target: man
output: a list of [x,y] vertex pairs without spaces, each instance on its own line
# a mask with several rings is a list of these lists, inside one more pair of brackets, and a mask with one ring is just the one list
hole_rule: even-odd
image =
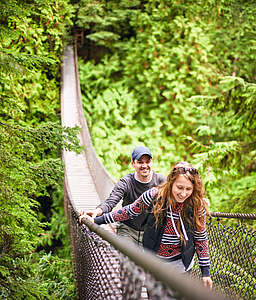
[[[122,206],[124,206],[132,203],[145,191],[166,181],[166,177],[164,175],[157,173],[152,170],[152,161],[153,157],[149,148],[142,146],[135,147],[132,153],[131,164],[135,170],[135,172],[122,177],[115,185],[108,198],[98,206],[95,210],[89,211],[82,211],[79,218],[81,221],[83,213],[86,213],[94,218],[101,215],[102,213],[109,212],[122,200]],[[136,218],[118,223],[117,228],[117,234],[130,239],[134,242],[141,244],[147,214],[145,213]]]

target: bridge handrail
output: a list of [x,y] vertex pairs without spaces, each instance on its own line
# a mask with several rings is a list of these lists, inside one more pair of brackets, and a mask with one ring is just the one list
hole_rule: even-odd
[[210,212],[210,216],[212,217],[223,218],[242,219],[243,220],[256,220],[256,214],[252,214],[238,213],[234,213],[218,212]]

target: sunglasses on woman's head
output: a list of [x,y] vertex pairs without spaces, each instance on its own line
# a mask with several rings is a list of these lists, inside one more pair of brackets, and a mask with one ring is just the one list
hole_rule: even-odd
[[188,172],[192,175],[198,174],[198,170],[194,168],[180,167],[175,167],[173,170],[174,173],[177,172],[181,174],[186,174],[186,172]]

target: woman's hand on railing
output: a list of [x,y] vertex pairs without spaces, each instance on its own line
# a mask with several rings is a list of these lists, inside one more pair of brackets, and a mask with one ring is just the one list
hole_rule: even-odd
[[86,218],[86,216],[88,216],[91,218],[87,220],[89,220],[92,222],[95,222],[90,220],[95,220],[93,219],[97,216],[103,215],[102,214],[103,212],[101,208],[97,208],[93,210],[80,210],[79,221],[80,225],[81,223],[82,218]]
[[82,214],[80,214],[80,216],[78,218],[79,223],[82,224],[82,220],[84,219],[88,220],[93,223],[94,223],[94,218],[89,215],[90,214],[84,213]]
[[80,210],[80,215],[86,214],[92,217],[92,218],[96,218],[94,217],[102,215],[103,212],[101,208],[95,208],[97,209],[89,210]]
[[211,278],[209,277],[204,277],[202,278],[204,286],[204,287],[208,287],[211,291],[212,289],[213,284]]

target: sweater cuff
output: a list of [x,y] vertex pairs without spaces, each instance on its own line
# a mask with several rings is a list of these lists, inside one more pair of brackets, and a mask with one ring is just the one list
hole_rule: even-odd
[[200,266],[201,271],[202,275],[202,277],[210,277],[209,270],[209,266]]
[[94,223],[98,225],[105,224],[106,224],[105,220],[104,215],[100,215],[102,216],[98,216],[94,218]]

